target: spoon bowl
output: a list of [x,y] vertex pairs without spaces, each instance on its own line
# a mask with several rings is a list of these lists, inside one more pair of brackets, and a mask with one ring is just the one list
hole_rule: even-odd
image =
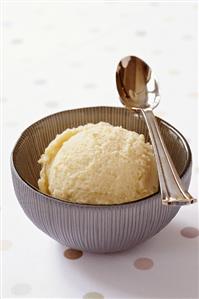
[[117,87],[122,103],[129,108],[136,109],[144,108],[149,108],[153,109],[159,104],[160,98],[158,84],[155,78],[151,69],[144,61],[137,57],[133,56],[128,56],[123,58],[118,65],[116,73],[116,81]]

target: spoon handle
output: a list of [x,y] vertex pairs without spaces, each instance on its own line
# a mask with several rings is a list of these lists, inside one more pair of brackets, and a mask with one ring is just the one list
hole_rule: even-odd
[[196,201],[185,189],[178,174],[171,158],[166,147],[162,137],[155,117],[151,109],[141,109],[142,113],[147,125],[155,156],[156,160],[161,192],[162,202],[163,204],[182,205],[190,204]]

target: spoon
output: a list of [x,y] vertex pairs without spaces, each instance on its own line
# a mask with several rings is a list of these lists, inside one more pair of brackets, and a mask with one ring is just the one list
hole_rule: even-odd
[[157,167],[159,179],[162,203],[168,205],[170,204],[175,205],[183,205],[190,204],[196,201],[185,189],[177,172],[163,140],[155,117],[152,110],[159,104],[160,99],[159,90],[157,82],[154,78],[151,68],[143,61],[139,58],[134,56],[128,56],[121,60],[118,65],[116,75],[116,82],[118,91],[122,102],[124,106],[131,110],[137,110],[141,111],[149,131],[150,138],[153,146]]

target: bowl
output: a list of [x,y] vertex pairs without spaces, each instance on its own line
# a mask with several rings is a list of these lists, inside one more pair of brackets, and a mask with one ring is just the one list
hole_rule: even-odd
[[[150,141],[147,128],[142,116],[139,112],[131,112],[124,108],[114,107],[90,107],[85,108],[70,110],[57,113],[44,118],[33,124],[24,131],[17,142],[12,153],[11,162],[11,168],[14,187],[17,198],[25,213],[38,228],[60,243],[68,247],[89,252],[104,253],[120,251],[128,249],[153,236],[165,227],[179,211],[180,206],[166,206],[161,203],[160,192],[139,200],[122,204],[106,205],[97,205],[73,203],[61,200],[39,192],[37,183],[39,176],[40,166],[37,162],[46,147],[55,136],[67,128],[75,127],[89,123],[96,123],[100,121],[110,122],[113,125],[120,125],[128,130],[132,130],[145,135],[147,141]],[[191,176],[191,152],[188,144],[184,137],[172,126],[160,118],[157,118],[162,135],[171,156],[178,172],[187,189],[189,185]]]

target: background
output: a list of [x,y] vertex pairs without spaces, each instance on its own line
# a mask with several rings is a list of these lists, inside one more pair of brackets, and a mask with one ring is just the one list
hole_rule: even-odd
[[36,228],[27,218],[16,200],[11,181],[9,161],[12,149],[21,132],[32,123],[45,116],[58,111],[78,107],[104,105],[121,106],[116,89],[115,74],[117,64],[122,57],[132,54],[139,56],[151,65],[158,77],[162,94],[161,102],[155,113],[175,126],[187,139],[193,152],[193,173],[190,191],[196,197],[199,172],[197,161],[197,100],[198,96],[197,85],[197,4],[193,2],[160,3],[155,2],[139,3],[85,3],[72,3],[60,1],[5,1],[3,5],[1,25],[3,44],[3,93],[1,98],[3,107],[3,164],[2,183],[3,199],[1,207],[3,230],[1,245],[3,268],[3,278],[2,283],[3,297],[48,297],[96,299],[111,298],[199,298],[198,285],[199,278],[198,267],[199,260],[198,251],[198,205],[183,207],[173,221],[155,237],[127,252],[109,255],[100,255],[84,253],[79,259],[72,260],[64,256],[65,248],[49,238]]

